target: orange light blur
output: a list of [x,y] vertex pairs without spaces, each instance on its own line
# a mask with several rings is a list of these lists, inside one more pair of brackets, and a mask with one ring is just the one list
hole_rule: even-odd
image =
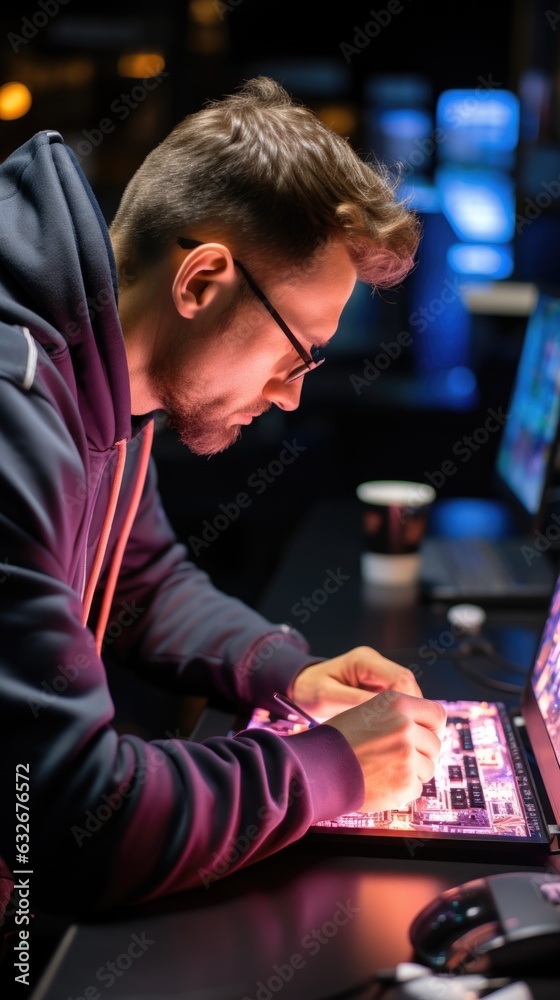
[[217,24],[223,21],[223,14],[220,13],[220,5],[211,0],[191,0],[189,7],[190,18],[194,23],[205,26]]
[[356,130],[358,123],[356,111],[350,107],[342,105],[330,105],[319,108],[317,112],[319,118],[334,131],[343,136],[351,134]]
[[25,115],[30,109],[32,102],[32,96],[30,91],[26,85],[18,82],[9,82],[0,87],[0,119],[7,121],[17,119]]
[[145,52],[143,53],[134,53],[124,54],[119,57],[117,66],[117,70],[120,76],[130,78],[147,78],[152,77],[162,72],[165,67],[165,60],[160,53],[155,53]]

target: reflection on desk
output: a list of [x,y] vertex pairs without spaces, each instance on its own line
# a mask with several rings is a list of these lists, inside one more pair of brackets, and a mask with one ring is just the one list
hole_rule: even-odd
[[[286,1000],[321,1000],[336,992],[357,986],[383,969],[414,958],[407,931],[413,917],[441,891],[467,880],[511,868],[463,863],[424,862],[416,857],[406,861],[340,857],[318,857],[294,848],[221,881],[160,904],[115,915],[106,922],[85,923],[70,930],[58,959],[47,972],[31,1000],[64,1000],[68,997],[96,1000],[110,988],[112,1000],[192,1000],[268,1000],[281,990]],[[554,997],[552,992],[534,996]]]

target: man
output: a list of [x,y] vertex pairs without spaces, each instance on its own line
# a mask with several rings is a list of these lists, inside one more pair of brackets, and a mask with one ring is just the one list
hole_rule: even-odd
[[[231,445],[246,424],[273,405],[289,410],[298,406],[304,374],[316,367],[358,277],[375,285],[393,285],[410,269],[418,240],[417,221],[399,204],[382,172],[363,163],[349,146],[269,79],[259,77],[231,96],[186,119],[147,157],[125,192],[109,237],[100,211],[73,155],[57,132],[39,132],[0,167],[0,551],[3,580],[0,591],[1,855],[12,872],[33,861],[33,901],[41,907],[83,910],[150,899],[206,883],[299,838],[313,822],[355,809],[384,809],[411,801],[433,774],[444,710],[423,699],[412,673],[365,647],[324,662],[310,655],[302,637],[218,592],[175,540],[160,505],[150,447],[155,411],[164,410],[189,449],[207,456]],[[287,739],[263,731],[194,744],[177,738],[149,742],[116,732],[103,661],[104,632],[116,620],[124,625],[111,647],[136,673],[179,692],[222,696],[241,706],[274,707],[272,693],[280,688],[325,723]]]

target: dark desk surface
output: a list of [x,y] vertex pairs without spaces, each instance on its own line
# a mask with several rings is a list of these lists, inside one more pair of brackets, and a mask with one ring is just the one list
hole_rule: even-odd
[[[245,1000],[271,1000],[262,984],[284,973],[283,998],[319,1000],[360,983],[380,970],[413,958],[408,938],[408,925],[413,916],[441,890],[488,873],[515,869],[464,862],[424,862],[420,857],[397,861],[370,857],[320,856],[292,849],[213,885],[167,902],[159,911],[143,909],[110,923],[82,924],[71,929],[32,1000],[98,999],[92,987],[102,996],[109,987],[112,1000]],[[131,941],[143,941],[144,951],[131,962],[125,958]],[[557,999],[558,991],[545,992],[550,984],[541,982],[538,996]],[[107,963],[114,963],[120,975],[111,974]],[[278,978],[271,981],[272,993],[278,992]]]
[[[201,889],[101,921],[71,927],[31,1000],[98,1000],[109,987],[112,1000],[245,1000],[269,1000],[280,990],[283,997],[319,1000],[357,985],[380,970],[413,959],[407,929],[414,915],[440,891],[488,873],[517,870],[515,865],[477,862],[465,847],[460,860],[428,860],[420,844],[392,857],[375,856],[375,847],[368,841],[355,854],[314,846],[305,839],[269,859]],[[314,511],[302,526],[259,609],[274,621],[286,621],[301,629],[318,655],[333,656],[359,644],[370,644],[401,662],[417,663],[420,686],[429,697],[493,698],[515,705],[519,695],[498,692],[458,669],[457,662],[445,657],[445,651],[454,640],[443,607],[427,605],[411,596],[389,600],[388,594],[365,594],[359,577],[359,537],[353,525],[341,525],[341,504],[334,502]],[[518,668],[528,668],[547,609],[525,610],[489,609],[485,634]],[[228,728],[230,715],[209,709],[192,737],[199,739]],[[557,1000],[560,975],[557,981],[528,979],[538,1000]],[[521,674],[496,667],[492,674],[500,681],[520,684]],[[304,623],[302,598],[307,596],[314,606]],[[325,579],[338,580],[337,589],[323,587]],[[366,997],[369,991],[358,990],[351,996]],[[128,958],[131,941],[136,958]]]

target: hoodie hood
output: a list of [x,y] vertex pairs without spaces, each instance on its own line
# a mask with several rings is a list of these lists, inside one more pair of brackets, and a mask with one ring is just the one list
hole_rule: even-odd
[[0,167],[0,319],[27,329],[64,375],[76,397],[91,448],[104,452],[117,441],[131,438],[131,414],[130,391],[124,341],[117,310],[117,283],[115,262],[107,227],[87,180],[75,156],[57,131],[45,131],[38,133],[6,159]]

